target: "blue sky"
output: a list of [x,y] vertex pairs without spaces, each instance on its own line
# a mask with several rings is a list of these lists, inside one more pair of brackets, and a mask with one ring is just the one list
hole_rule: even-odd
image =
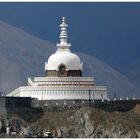
[[78,52],[85,52],[89,54],[93,55],[120,71],[125,73],[127,70],[127,66],[131,65],[135,61],[140,58],[140,7],[140,3],[106,3],[97,3],[93,2],[87,3],[86,2],[82,3],[64,3],[60,2],[54,3],[41,3],[0,3],[0,20],[4,21],[12,25],[14,25],[34,35],[43,39],[48,40],[55,44],[59,41],[59,25],[63,16],[65,16],[69,25],[69,40],[72,44],[72,50]]

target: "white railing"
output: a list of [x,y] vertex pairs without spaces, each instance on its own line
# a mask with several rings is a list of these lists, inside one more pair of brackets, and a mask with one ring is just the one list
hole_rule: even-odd
[[34,82],[38,82],[41,81],[39,82],[48,81],[94,81],[94,78],[92,77],[35,77],[33,81]]
[[6,95],[7,96],[21,96],[19,95],[20,93],[20,87],[18,88]]
[[28,78],[28,86],[34,86],[34,84],[33,80],[29,77]]

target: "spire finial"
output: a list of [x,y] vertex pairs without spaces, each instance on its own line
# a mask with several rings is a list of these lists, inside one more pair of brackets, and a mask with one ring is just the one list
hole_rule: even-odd
[[62,23],[60,25],[61,30],[60,35],[60,43],[58,44],[57,45],[58,48],[65,49],[69,49],[71,45],[71,44],[67,42],[68,38],[67,30],[68,24],[66,24],[66,21],[64,16],[62,19]]
[[65,17],[63,17],[62,20],[62,22],[66,23],[65,22]]

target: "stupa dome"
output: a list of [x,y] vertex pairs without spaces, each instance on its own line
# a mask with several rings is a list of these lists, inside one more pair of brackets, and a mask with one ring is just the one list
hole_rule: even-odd
[[52,54],[49,58],[47,63],[46,64],[45,70],[54,70],[58,71],[59,70],[59,66],[62,65],[64,65],[66,68],[66,70],[81,70],[82,72],[82,62],[81,64],[79,56],[73,53],[68,50],[62,50],[64,51],[59,50],[57,51],[55,52],[57,53]]

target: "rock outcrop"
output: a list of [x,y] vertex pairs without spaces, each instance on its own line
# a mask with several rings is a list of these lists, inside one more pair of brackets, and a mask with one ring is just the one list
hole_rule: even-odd
[[101,110],[94,109],[88,108],[82,108],[74,112],[74,114],[69,116],[67,119],[67,120],[71,122],[70,125],[66,126],[66,125],[59,127],[61,126],[56,127],[56,129],[54,129],[55,133],[55,137],[67,137],[90,138],[124,138],[139,137],[140,129],[140,125],[139,123],[139,128],[135,128],[135,126],[132,120],[132,124],[130,125],[128,120],[126,121],[123,120],[127,118],[127,116],[130,120],[132,116],[128,113],[128,117],[126,114],[126,112],[123,117],[123,113],[114,112],[112,113],[105,112]]
[[[16,113],[16,119],[20,125],[21,132],[18,134],[22,137],[44,137],[43,133],[50,133],[54,136],[52,137],[63,138],[135,138],[140,137],[140,126],[139,107],[140,105],[136,105],[132,110],[125,112],[119,112],[117,111],[109,112],[96,108],[87,107],[71,108],[59,111],[45,111],[44,109],[44,113],[37,119],[33,121],[32,120],[30,116],[30,120],[23,121],[23,118]],[[33,118],[35,118],[36,113],[34,111]]]

